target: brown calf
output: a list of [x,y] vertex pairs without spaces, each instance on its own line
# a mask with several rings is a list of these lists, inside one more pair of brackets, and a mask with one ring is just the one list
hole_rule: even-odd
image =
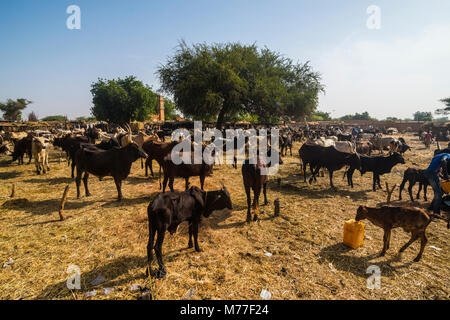
[[430,215],[423,209],[411,207],[393,207],[383,206],[379,208],[372,208],[364,206],[360,206],[357,210],[356,221],[367,219],[375,225],[384,229],[384,235],[383,239],[384,243],[380,256],[384,256],[389,246],[391,233],[391,229],[401,227],[406,232],[411,232],[411,238],[399,251],[400,254],[415,241],[420,238],[421,240],[421,245],[419,253],[413,261],[417,262],[421,259],[427,240],[425,233],[426,228],[433,219],[434,218],[445,219],[437,215]]

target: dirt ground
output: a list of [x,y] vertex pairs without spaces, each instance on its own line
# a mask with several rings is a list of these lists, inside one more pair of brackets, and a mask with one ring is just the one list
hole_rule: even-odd
[[[163,280],[154,280],[156,299],[259,299],[262,288],[270,291],[273,299],[450,299],[448,275],[450,252],[449,231],[443,221],[434,222],[427,228],[428,243],[420,263],[412,262],[419,250],[419,242],[414,243],[400,257],[396,252],[411,236],[400,229],[393,229],[391,247],[383,258],[378,256],[382,246],[382,230],[365,220],[365,245],[353,251],[342,244],[344,221],[355,217],[357,207],[362,204],[375,206],[386,202],[386,190],[371,192],[371,174],[360,176],[359,172],[354,174],[355,189],[346,186],[342,170],[335,174],[334,181],[338,191],[330,189],[327,175],[312,186],[304,182],[300,172],[298,154],[300,143],[295,143],[292,156],[285,157],[278,174],[270,179],[268,190],[269,206],[261,206],[260,222],[245,223],[246,201],[240,167],[236,170],[229,165],[215,166],[214,175],[206,179],[205,190],[216,190],[224,183],[230,192],[234,209],[215,212],[201,223],[199,237],[201,254],[187,248],[187,223],[182,224],[174,236],[166,235],[162,252],[168,273]],[[86,293],[95,290],[96,295],[87,299],[136,299],[150,284],[145,274],[148,227],[146,208],[159,191],[158,178],[145,178],[139,161],[135,162],[130,175],[123,185],[124,200],[119,204],[112,177],[100,181],[94,177],[89,178],[92,196],[77,198],[75,184],[66,163],[59,160],[61,152],[53,150],[51,154],[51,172],[39,177],[34,171],[34,164],[9,164],[10,157],[1,158],[0,166],[0,299],[86,299]],[[425,168],[431,159],[433,149],[427,149],[412,135],[405,135],[406,141],[414,149],[405,154],[406,164],[396,166],[390,174],[381,177],[382,186],[400,184],[404,170],[408,167]],[[368,289],[366,268],[377,265],[381,272],[381,289]],[[68,290],[66,281],[75,272],[67,269],[72,265],[78,266],[81,274],[81,290]],[[64,221],[59,221],[58,208],[66,184],[70,186]],[[394,192],[392,205],[411,205],[407,191],[403,191],[403,201],[398,201],[398,187]],[[273,218],[273,200],[280,198],[282,216]],[[106,279],[96,287],[90,283],[100,275]],[[175,190],[184,190],[184,181],[176,179]],[[12,183],[16,183],[16,197],[10,198]],[[191,178],[191,183],[199,186],[199,178]],[[426,207],[422,197],[417,206]],[[428,188],[429,201],[433,196],[432,189]],[[133,290],[132,285],[139,285],[142,290]],[[114,288],[108,292],[102,292],[102,288]],[[281,187],[275,180],[281,177]]]

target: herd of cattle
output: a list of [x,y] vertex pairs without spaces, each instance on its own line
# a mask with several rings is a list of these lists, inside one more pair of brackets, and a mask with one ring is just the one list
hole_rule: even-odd
[[[122,199],[121,183],[129,175],[132,163],[141,158],[141,165],[147,177],[149,167],[153,177],[152,161],[156,160],[163,172],[162,192],[148,205],[149,229],[148,256],[149,261],[149,271],[159,277],[164,276],[166,272],[162,259],[162,244],[166,230],[173,234],[182,221],[189,221],[189,247],[193,246],[192,235],[196,251],[200,251],[197,240],[199,223],[202,216],[208,217],[214,210],[232,209],[231,197],[225,186],[218,190],[205,192],[203,188],[206,177],[212,174],[214,164],[209,164],[204,161],[199,164],[175,164],[171,158],[171,150],[183,140],[165,142],[165,136],[160,131],[150,130],[142,130],[134,134],[128,125],[124,128],[118,127],[113,132],[106,132],[94,127],[86,129],[21,132],[0,133],[0,154],[12,155],[12,162],[23,164],[24,155],[28,156],[28,164],[34,158],[37,174],[44,174],[49,170],[48,155],[50,145],[65,152],[68,164],[71,164],[71,177],[75,178],[78,198],[80,197],[80,184],[83,179],[86,196],[90,196],[87,177],[91,174],[101,178],[112,175],[118,192],[118,201]],[[345,133],[339,128],[331,127],[319,130],[312,130],[280,126],[279,148],[273,148],[267,138],[267,156],[257,153],[257,162],[250,162],[248,157],[242,161],[242,174],[247,200],[247,222],[257,220],[259,197],[262,189],[266,205],[268,176],[262,173],[262,169],[271,166],[270,153],[277,152],[279,156],[278,166],[283,164],[282,157],[287,155],[288,149],[292,157],[292,147],[294,142],[304,142],[298,151],[305,183],[308,163],[311,171],[310,184],[316,181],[321,169],[327,169],[331,187],[336,188],[333,184],[333,172],[345,168],[348,185],[353,188],[353,174],[356,169],[362,173],[373,172],[373,190],[381,189],[380,176],[390,172],[395,165],[405,163],[404,153],[411,149],[403,138],[385,137],[379,133]],[[400,188],[400,199],[405,183],[409,182],[408,192],[413,202],[412,189],[413,185],[419,182],[419,193],[423,187],[425,200],[428,181],[423,175],[423,170],[416,168],[408,168],[405,172]],[[176,177],[185,179],[186,190],[182,192],[175,192],[173,184]],[[154,248],[160,269],[153,273],[150,268]],[[189,187],[189,177],[200,177],[200,189],[194,186]],[[233,167],[237,169],[237,138],[235,137],[234,162]],[[359,208],[358,214],[371,211],[366,208]],[[249,142],[247,139],[244,146],[248,155]],[[171,192],[164,192],[168,182]],[[436,149],[436,153],[449,151]],[[251,214],[252,205],[254,210],[253,220]],[[253,189],[253,204],[250,198]],[[204,142],[201,149],[208,147]],[[153,239],[157,233],[156,245]],[[196,142],[191,142],[192,148]]]

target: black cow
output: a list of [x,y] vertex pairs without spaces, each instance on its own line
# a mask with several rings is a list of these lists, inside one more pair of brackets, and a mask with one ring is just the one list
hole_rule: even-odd
[[[149,226],[149,236],[147,248],[148,267],[146,273],[161,278],[165,276],[166,270],[162,258],[162,247],[166,230],[173,234],[176,232],[178,225],[185,221],[189,222],[189,238],[188,247],[193,248],[192,236],[194,236],[195,251],[200,252],[201,250],[198,244],[198,228],[201,220],[201,216],[209,217],[213,211],[227,208],[232,210],[232,203],[229,193],[225,187],[217,191],[203,191],[193,185],[188,191],[182,192],[174,192],[160,193],[149,205],[147,209]],[[159,264],[159,270],[155,273],[152,272],[151,265],[153,247]],[[157,234],[156,244],[154,247],[154,241],[156,232]]]
[[19,165],[23,164],[23,159],[25,154],[27,154],[29,158],[28,164],[32,163],[31,162],[32,156],[32,143],[33,137],[29,135],[28,137],[23,138],[15,143],[14,148],[12,155],[12,162],[16,161],[17,159]]
[[287,151],[289,147],[291,157],[292,155],[292,149],[293,141],[293,137],[291,133],[288,133],[288,134],[280,136],[281,155],[283,156],[287,156]]
[[[189,178],[193,176],[199,176],[201,188],[203,190],[204,183],[206,176],[210,176],[213,171],[213,164],[207,164],[202,157],[202,163],[196,164],[194,162],[194,153],[192,152],[190,153],[191,163],[187,163],[175,164],[172,159],[172,153],[165,156],[162,162],[162,166],[164,174],[164,178],[162,188],[164,193],[168,182],[170,190],[173,192],[174,190],[173,185],[175,177],[180,177],[185,179],[186,190],[188,189],[189,183]],[[183,152],[178,153],[181,159],[183,155]],[[214,149],[212,152],[212,156],[214,156]]]
[[112,176],[114,179],[118,193],[118,200],[122,201],[122,195],[121,188],[122,180],[126,179],[129,175],[132,163],[140,157],[145,159],[147,155],[136,143],[132,143],[124,147],[120,148],[115,147],[109,150],[104,150],[90,146],[79,149],[75,155],[75,160],[77,171],[76,181],[77,191],[77,198],[80,198],[80,187],[81,177],[84,171],[83,183],[84,182],[86,196],[90,196],[90,193],[88,189],[88,178],[90,173],[101,178],[108,176]]
[[405,185],[408,180],[409,184],[408,190],[410,197],[411,201],[414,202],[414,199],[412,193],[412,188],[418,181],[419,185],[419,189],[416,198],[420,200],[420,193],[423,186],[424,196],[424,200],[427,201],[427,197],[426,193],[427,191],[427,187],[429,184],[428,180],[424,174],[424,170],[413,168],[409,168],[405,170],[403,180],[400,186],[399,196],[399,200],[402,200],[402,192]]
[[[405,164],[405,160],[401,154],[397,152],[395,152],[388,156],[360,156],[361,160],[361,167],[360,171],[362,176],[367,172],[373,172],[373,191],[376,191],[376,185],[378,185],[379,189],[382,189],[380,181],[380,175],[390,173],[393,167],[398,164]],[[353,177],[354,168],[350,168],[347,173],[348,183],[349,185],[353,186],[352,175]]]
[[[262,168],[270,168],[270,161],[266,161],[265,157],[258,156],[256,160],[256,164],[252,164],[247,158],[242,165],[242,174],[244,186],[247,198],[247,217],[246,221],[249,222],[251,221],[251,213],[250,209],[251,205],[251,200],[250,189],[252,189],[254,194],[253,205],[253,209],[258,210],[260,192],[263,187],[264,202],[264,206],[268,204],[266,192],[267,190],[267,186],[268,176],[261,173]],[[258,217],[256,212],[255,212],[253,221],[257,221]],[[279,155],[279,165],[284,163]],[[272,149],[269,149],[268,156],[269,158],[271,155]]]
[[[76,153],[79,149],[88,147],[89,148],[95,148],[103,150],[109,150],[115,147],[120,148],[120,145],[116,138],[111,138],[107,141],[103,141],[97,144],[86,143],[82,142],[75,143],[71,145],[68,147],[70,160],[71,159],[75,159],[75,157]],[[75,161],[72,160],[71,171],[71,177],[74,178],[74,175]]]
[[335,188],[332,180],[333,172],[341,169],[345,166],[349,166],[353,170],[360,169],[361,165],[360,156],[356,153],[346,153],[338,151],[332,146],[328,147],[324,147],[317,145],[309,145],[305,143],[299,150],[299,155],[303,165],[304,178],[304,182],[306,182],[306,167],[309,163],[312,176],[309,181],[311,184],[321,167],[328,169],[331,188]]

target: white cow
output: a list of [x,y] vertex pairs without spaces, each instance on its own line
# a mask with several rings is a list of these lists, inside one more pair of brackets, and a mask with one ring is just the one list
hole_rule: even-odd
[[32,156],[35,160],[36,170],[38,174],[41,174],[41,169],[43,174],[47,173],[45,172],[49,170],[50,170],[48,163],[48,142],[45,138],[39,137],[34,137],[32,141]]

